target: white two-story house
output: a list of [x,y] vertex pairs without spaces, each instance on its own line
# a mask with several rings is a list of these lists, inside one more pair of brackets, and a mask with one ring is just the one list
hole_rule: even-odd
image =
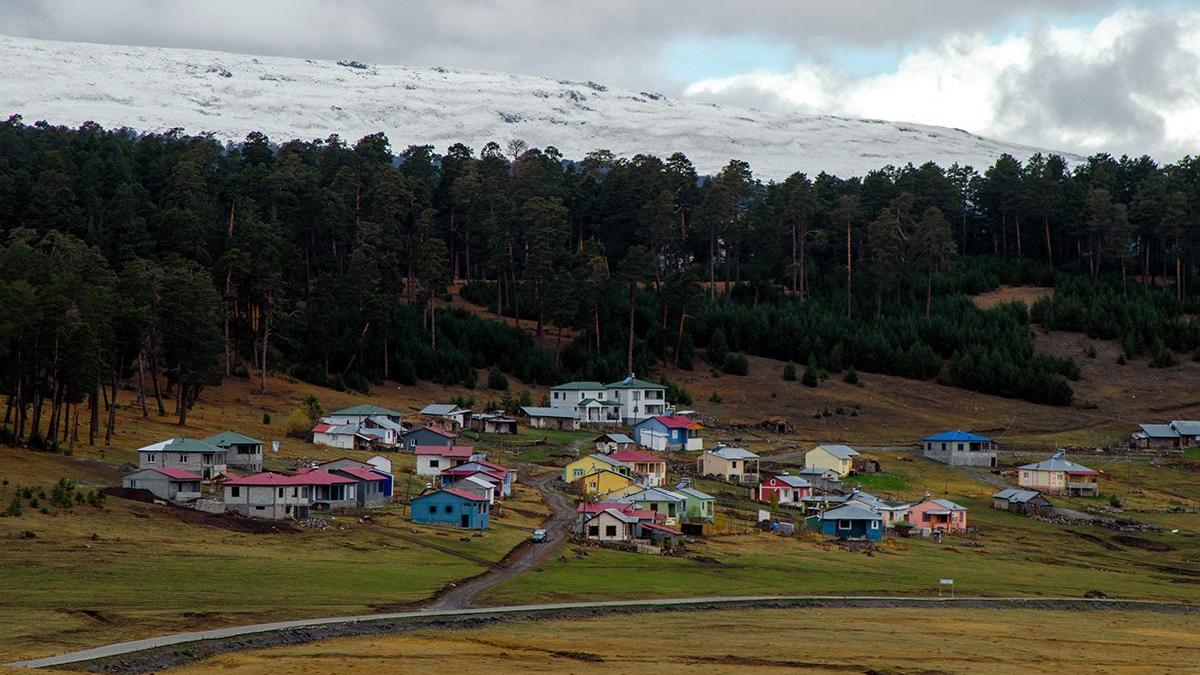
[[573,410],[577,420],[585,424],[635,424],[649,417],[664,414],[666,406],[666,390],[664,386],[636,378],[631,374],[624,379],[608,384],[592,381],[578,381],[565,383],[551,388],[549,400],[552,408]]
[[622,423],[632,425],[654,416],[664,415],[666,407],[666,387],[652,382],[641,380],[630,374],[625,379],[605,385],[607,397],[619,404],[619,413]]

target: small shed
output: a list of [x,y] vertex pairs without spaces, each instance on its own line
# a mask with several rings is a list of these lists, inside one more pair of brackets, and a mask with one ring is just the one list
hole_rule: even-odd
[[857,457],[852,460],[852,472],[858,474],[876,474],[882,472],[882,467],[881,462],[873,458]]
[[573,410],[564,408],[529,406],[524,406],[520,409],[526,417],[528,426],[532,428],[566,430],[579,430],[579,422]]
[[1007,488],[993,494],[993,508],[1012,512],[1031,513],[1052,509],[1052,505],[1045,497],[1035,490],[1025,490],[1017,488]]
[[518,431],[518,426],[516,420],[497,413],[482,413],[471,415],[471,429],[484,433],[502,435],[515,435]]
[[673,548],[683,541],[683,535],[682,531],[657,523],[656,522],[638,522],[637,529],[637,538],[647,540],[656,545],[668,548]]
[[628,436],[622,433],[607,433],[592,439],[597,451],[605,454],[609,454],[621,450],[631,450],[636,449],[636,444],[634,440]]

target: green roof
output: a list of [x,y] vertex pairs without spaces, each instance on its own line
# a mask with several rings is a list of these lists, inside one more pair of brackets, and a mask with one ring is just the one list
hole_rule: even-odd
[[332,412],[331,415],[358,416],[370,416],[374,415],[393,416],[403,416],[403,413],[390,409],[370,404],[360,404]]
[[233,445],[262,445],[263,442],[233,431],[225,431],[218,434],[203,439],[203,442],[220,448],[224,448]]
[[606,387],[599,382],[589,381],[577,381],[573,382],[569,382],[552,387],[552,390],[578,391],[595,390],[602,390]]
[[605,385],[605,389],[659,389],[665,391],[666,387],[663,385],[636,378],[628,378]]
[[587,405],[591,403],[597,403],[602,406],[619,407],[620,403],[616,401],[603,400],[599,400],[595,398],[588,398],[579,402],[577,405]]
[[139,449],[139,452],[160,452],[164,451],[175,452],[189,452],[208,453],[223,452],[226,450],[214,446],[209,443],[188,437],[178,437],[155,443]]

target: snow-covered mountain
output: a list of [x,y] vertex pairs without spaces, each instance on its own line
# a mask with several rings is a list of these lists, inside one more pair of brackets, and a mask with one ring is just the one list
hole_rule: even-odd
[[886,165],[918,164],[931,160],[945,166],[958,161],[982,169],[1005,151],[1024,160],[1038,149],[984,138],[956,129],[887,121],[780,113],[701,103],[645,91],[620,90],[595,83],[451,68],[397,66],[244,55],[209,51],[46,41],[0,36],[0,118],[19,113],[29,123],[40,120],[74,126],[87,121],[150,132],[180,127],[191,133],[209,132],[221,140],[242,140],[248,131],[262,131],[275,141],[323,138],[335,133],[351,141],[370,133],[385,131],[395,148],[430,143],[440,151],[459,141],[477,150],[488,141],[524,140],[532,147],[556,146],[565,157],[578,159],[594,149],[607,149],[619,155],[685,153],[702,173],[714,173],[732,158],[746,160],[759,177],[780,179],[795,171],[858,175]]

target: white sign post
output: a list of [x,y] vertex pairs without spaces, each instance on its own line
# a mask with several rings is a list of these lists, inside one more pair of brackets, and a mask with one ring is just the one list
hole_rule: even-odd
[[943,588],[948,586],[951,594],[952,599],[954,596],[954,589],[953,585],[954,583],[953,579],[942,578],[939,582],[939,597],[942,597]]

